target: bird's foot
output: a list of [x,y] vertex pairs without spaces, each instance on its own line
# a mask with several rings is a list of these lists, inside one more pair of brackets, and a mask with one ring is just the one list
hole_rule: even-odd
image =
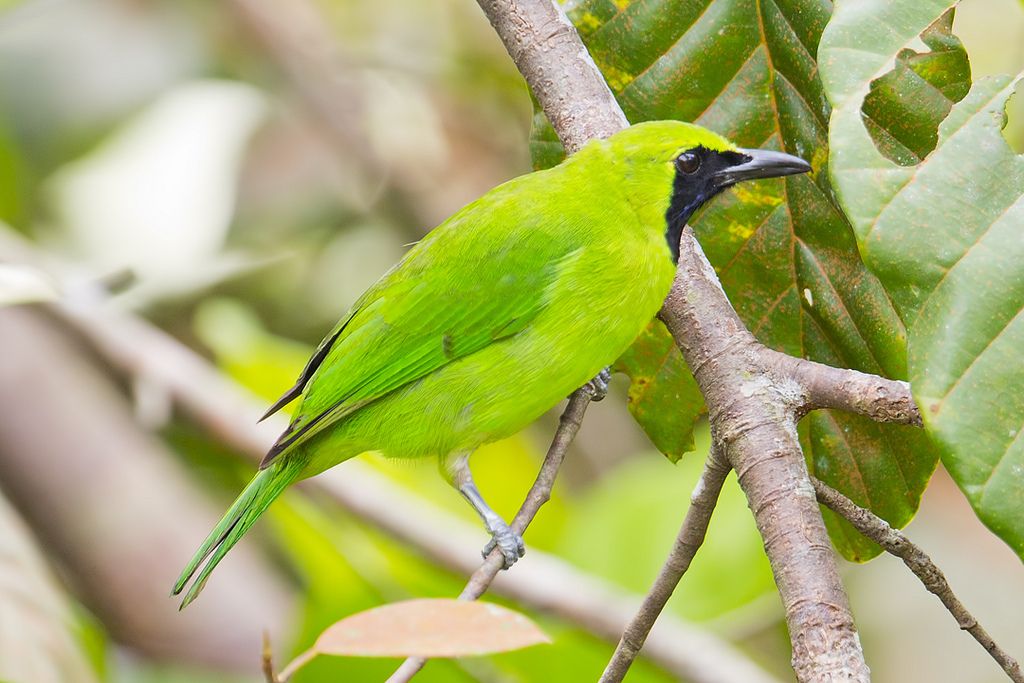
[[492,535],[491,539],[482,550],[482,554],[485,559],[495,547],[499,548],[504,559],[504,569],[508,569],[520,558],[525,554],[525,544],[522,536],[516,533],[502,520],[498,520],[488,525]]
[[591,400],[595,402],[603,400],[607,396],[609,384],[611,377],[611,373],[610,368],[606,367],[599,372],[598,375],[584,385],[591,395]]

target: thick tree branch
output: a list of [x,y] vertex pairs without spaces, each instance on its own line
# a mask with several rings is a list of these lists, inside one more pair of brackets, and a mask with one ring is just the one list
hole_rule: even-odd
[[623,680],[633,661],[639,653],[655,623],[704,540],[715,507],[722,487],[730,470],[713,445],[700,478],[691,496],[691,503],[672,549],[655,582],[649,591],[640,609],[627,626],[601,678],[599,683],[617,683]]
[[682,351],[704,395],[713,432],[719,438],[745,492],[764,543],[784,606],[792,647],[792,662],[799,681],[843,680],[868,682],[869,676],[847,599],[836,567],[834,554],[814,495],[796,432],[796,415],[804,406],[806,391],[793,377],[776,377],[777,358],[756,341],[736,315],[690,229],[681,238],[680,264],[675,282],[660,315]]
[[1024,683],[1024,675],[1018,662],[1001,648],[955,595],[942,572],[922,549],[909,540],[903,533],[889,526],[887,522],[871,512],[857,505],[845,496],[812,476],[812,482],[818,501],[848,521],[863,535],[879,544],[887,552],[901,559],[914,575],[918,577],[927,590],[937,596],[957,622],[960,628],[968,632],[991,656],[1002,668],[1009,678],[1016,683]]
[[569,155],[592,139],[607,137],[626,127],[629,123],[573,26],[560,7],[547,0],[477,0],[518,68],[525,78]]

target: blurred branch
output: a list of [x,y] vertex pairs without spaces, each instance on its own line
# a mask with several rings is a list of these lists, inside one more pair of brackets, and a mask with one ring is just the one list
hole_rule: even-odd
[[308,0],[290,0],[286,4],[269,0],[228,0],[227,5],[243,26],[263,47],[287,78],[308,108],[324,126],[339,158],[354,158],[360,167],[374,176],[385,176],[386,170],[370,143],[365,128],[366,114],[362,88],[356,81],[356,70],[341,52],[327,22],[316,5]]
[[15,682],[48,683],[97,683],[96,673],[88,662],[77,634],[78,627],[68,598],[23,520],[0,491],[0,602],[3,606],[3,617],[0,621],[0,680]]
[[859,506],[842,494],[816,478],[811,478],[818,501],[851,523],[860,533],[878,544],[889,553],[901,559],[914,575],[918,577],[927,590],[938,598],[954,618],[961,629],[966,631],[980,644],[1001,667],[1010,679],[1016,683],[1024,683],[1024,675],[1018,662],[1001,648],[955,595],[942,572],[930,557],[901,532],[889,526],[887,522],[870,511]]
[[263,623],[283,633],[290,619],[291,595],[263,559],[244,546],[224,567],[224,588],[193,613],[178,614],[172,602],[164,599],[179,564],[218,517],[218,505],[201,495],[171,453],[137,424],[126,400],[60,327],[35,310],[24,308],[0,308],[0,336],[4,347],[0,359],[0,478],[8,495],[63,566],[67,579],[118,641],[163,660],[201,662],[236,671],[250,670]]
[[[671,551],[658,576],[648,592],[639,610],[627,626],[601,678],[599,683],[616,683],[622,681],[645,642],[652,628],[703,542],[722,487],[730,469],[713,442],[701,476],[691,496],[690,505]],[[722,680],[745,680],[734,676],[722,676]]]
[[332,150],[334,160],[346,162],[366,177],[361,192],[379,199],[383,191],[390,205],[399,205],[426,229],[440,220],[436,212],[424,198],[423,188],[418,189],[408,170],[385,162],[374,145],[369,123],[366,71],[358,66],[342,51],[328,21],[319,7],[310,0],[290,0],[284,3],[271,0],[228,0],[226,5],[244,29],[254,38],[285,77],[301,103],[319,125],[313,126]]

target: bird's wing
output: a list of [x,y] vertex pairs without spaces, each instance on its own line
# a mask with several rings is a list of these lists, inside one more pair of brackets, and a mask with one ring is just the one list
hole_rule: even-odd
[[566,261],[576,255],[557,242],[520,230],[507,233],[497,246],[480,237],[449,235],[442,253],[423,242],[369,290],[319,347],[295,386],[275,406],[275,410],[301,392],[303,399],[290,425],[264,459],[264,467],[282,452],[373,401],[452,362],[523,330],[547,304],[547,294]]

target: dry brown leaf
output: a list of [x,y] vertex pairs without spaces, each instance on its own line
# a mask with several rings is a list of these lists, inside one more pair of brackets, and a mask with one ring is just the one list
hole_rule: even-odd
[[491,603],[462,601],[451,599],[415,599],[386,605],[353,615],[333,624],[320,635],[313,649],[316,653],[341,656],[396,657],[455,657],[481,655],[518,649],[552,641],[531,620],[521,614]]

